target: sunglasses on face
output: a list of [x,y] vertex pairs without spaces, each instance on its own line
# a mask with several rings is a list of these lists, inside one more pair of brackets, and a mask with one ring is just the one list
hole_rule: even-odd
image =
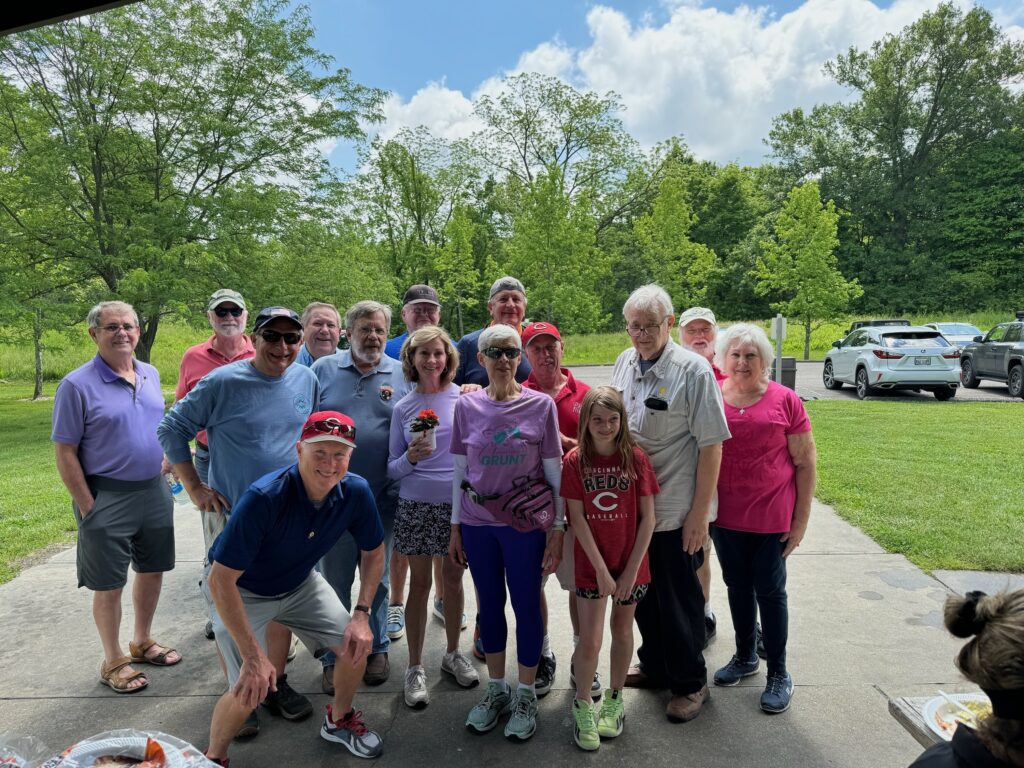
[[301,341],[302,335],[298,332],[281,332],[269,329],[260,332],[260,336],[268,343],[276,343],[283,339],[287,345],[293,345],[297,344]]
[[494,347],[490,347],[482,351],[485,357],[495,360],[499,360],[503,356],[510,360],[518,358],[521,351],[518,347],[508,347],[504,348]]
[[240,308],[230,308],[218,307],[213,310],[217,318],[226,318],[229,314],[233,317],[238,318],[243,314],[244,310]]
[[331,418],[325,420],[317,421],[310,424],[308,427],[319,433],[334,435],[355,441],[356,429],[354,425],[344,424],[337,419]]

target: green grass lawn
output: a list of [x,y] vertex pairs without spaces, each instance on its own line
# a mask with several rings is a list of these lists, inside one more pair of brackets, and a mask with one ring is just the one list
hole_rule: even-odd
[[1024,428],[1024,409],[1017,403],[972,403],[816,401],[807,404],[818,447],[818,499],[833,506],[847,520],[861,529],[889,551],[901,553],[923,569],[958,569],[1024,572],[1024,515],[1021,511],[1024,481],[1019,470],[1020,437]]

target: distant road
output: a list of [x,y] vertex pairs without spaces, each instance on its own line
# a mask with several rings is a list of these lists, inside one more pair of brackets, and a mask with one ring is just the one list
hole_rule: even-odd
[[[796,383],[796,392],[806,399],[815,399],[858,400],[853,387],[847,386],[835,391],[826,390],[822,383],[822,374],[823,362],[819,361],[797,362]],[[995,382],[983,381],[978,389],[959,388],[955,399],[969,401],[1010,402],[1024,402],[1022,399],[1009,397],[1006,386]],[[574,376],[592,386],[611,384],[612,365],[598,366],[571,366]],[[922,400],[934,400],[934,395],[928,392],[893,391],[880,393],[868,399],[905,401]]]

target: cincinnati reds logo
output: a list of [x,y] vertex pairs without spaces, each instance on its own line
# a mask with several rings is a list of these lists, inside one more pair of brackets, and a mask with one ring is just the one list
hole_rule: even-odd
[[[609,512],[617,509],[617,494],[610,491],[605,491],[596,495],[591,502],[595,507],[604,512]],[[610,503],[605,503],[610,501]]]

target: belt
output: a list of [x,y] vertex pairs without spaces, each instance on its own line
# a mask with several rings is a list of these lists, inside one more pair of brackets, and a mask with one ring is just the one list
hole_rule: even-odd
[[90,475],[86,476],[86,482],[91,489],[102,490],[117,492],[125,492],[141,490],[149,488],[161,482],[163,476],[158,474],[157,476],[151,479],[134,481],[123,480],[95,475]]
[[467,480],[463,480],[460,487],[466,492],[473,501],[482,507],[485,501],[492,500],[499,498],[503,494],[481,494],[475,490]]

